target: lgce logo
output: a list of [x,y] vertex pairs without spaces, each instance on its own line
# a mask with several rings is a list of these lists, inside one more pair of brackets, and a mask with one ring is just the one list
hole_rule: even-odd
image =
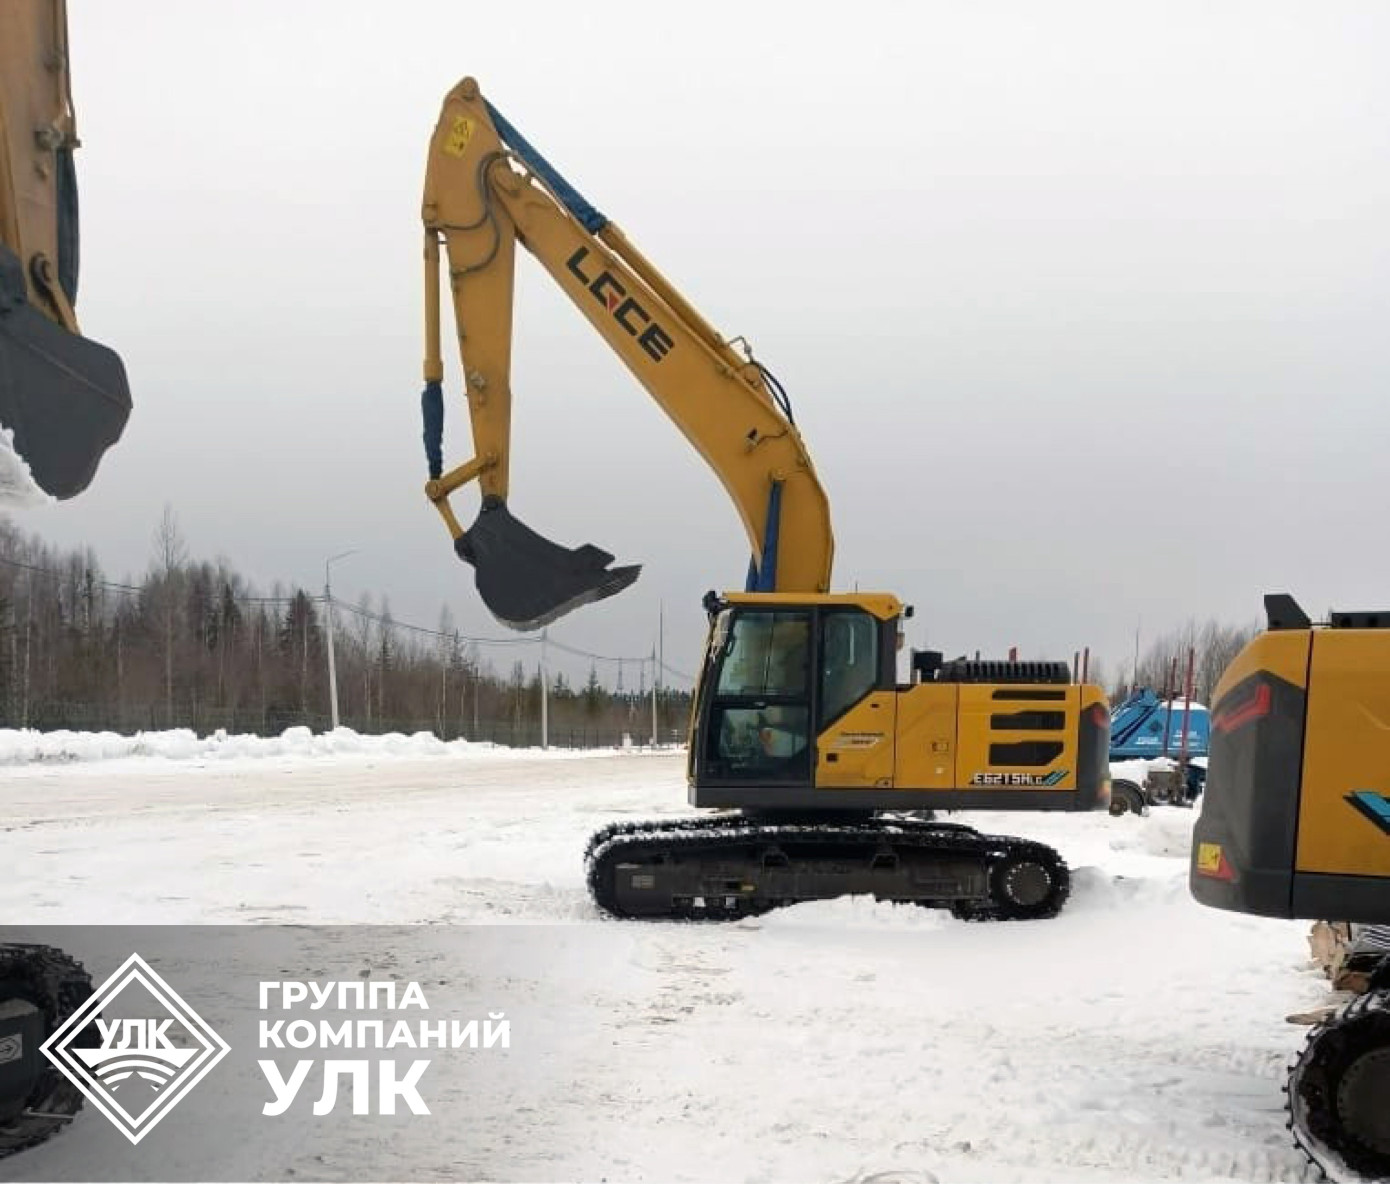
[[[137,954],[133,954],[41,1047],[46,1057],[133,1143],[137,1143],[229,1052],[229,1047]],[[99,1012],[111,1010],[117,999],[128,990],[127,1010],[136,1008],[147,1013],[136,1018],[94,1019],[101,1046],[73,1046]]]

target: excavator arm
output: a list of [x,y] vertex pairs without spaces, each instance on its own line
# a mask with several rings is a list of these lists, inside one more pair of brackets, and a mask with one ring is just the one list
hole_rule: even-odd
[[78,206],[73,154],[78,142],[70,93],[66,9],[63,0],[7,0],[0,4],[0,449],[8,444],[28,466],[29,475],[50,496],[64,500],[81,492],[91,482],[104,452],[120,437],[132,407],[124,366],[113,350],[81,336],[75,313],[79,258]]
[[[535,257],[714,471],[735,505],[751,544],[749,591],[828,592],[834,548],[828,502],[779,384],[745,346],[741,354],[702,318],[611,221],[586,202],[483,96],[474,80],[467,77],[447,95],[430,145],[423,200],[426,331],[423,408],[430,479],[425,490],[449,528],[458,555],[474,566],[479,593],[496,618],[515,629],[536,629],[579,606],[619,592],[636,580],[638,567],[608,568],[613,556],[594,546],[566,549],[529,530],[508,509],[511,444],[511,346],[515,256],[518,242]],[[445,472],[442,458],[441,243],[447,266],[474,446],[472,458]],[[450,495],[474,479],[480,484],[481,506],[475,524],[464,530],[449,504]]]

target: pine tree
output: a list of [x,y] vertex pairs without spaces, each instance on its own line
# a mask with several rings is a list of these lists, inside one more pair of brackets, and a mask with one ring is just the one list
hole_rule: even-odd
[[583,697],[585,714],[591,721],[597,719],[602,710],[604,702],[607,696],[599,680],[596,663],[591,663],[590,670]]

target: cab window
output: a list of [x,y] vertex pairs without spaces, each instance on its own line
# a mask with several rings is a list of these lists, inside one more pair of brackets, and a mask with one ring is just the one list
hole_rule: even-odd
[[739,783],[808,783],[811,775],[811,615],[805,611],[773,611],[753,610],[735,614],[722,650],[707,736],[707,779]]
[[820,674],[820,726],[824,728],[862,699],[878,684],[879,632],[877,619],[861,610],[827,612],[822,618],[822,660]]
[[809,621],[806,613],[747,613],[736,617],[720,673],[717,693],[721,696],[804,696],[807,692],[807,676],[809,664]]

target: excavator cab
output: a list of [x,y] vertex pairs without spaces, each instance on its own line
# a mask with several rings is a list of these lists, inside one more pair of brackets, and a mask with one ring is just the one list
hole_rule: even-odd
[[[0,452],[13,451],[27,468],[29,478],[49,497],[61,500],[75,496],[89,485],[106,450],[120,438],[131,411],[131,396],[124,365],[113,350],[81,335],[73,309],[77,298],[79,262],[78,200],[73,154],[77,141],[69,88],[66,11],[62,0],[16,0],[0,5]],[[0,486],[16,481],[17,474],[5,474],[0,463]]]

